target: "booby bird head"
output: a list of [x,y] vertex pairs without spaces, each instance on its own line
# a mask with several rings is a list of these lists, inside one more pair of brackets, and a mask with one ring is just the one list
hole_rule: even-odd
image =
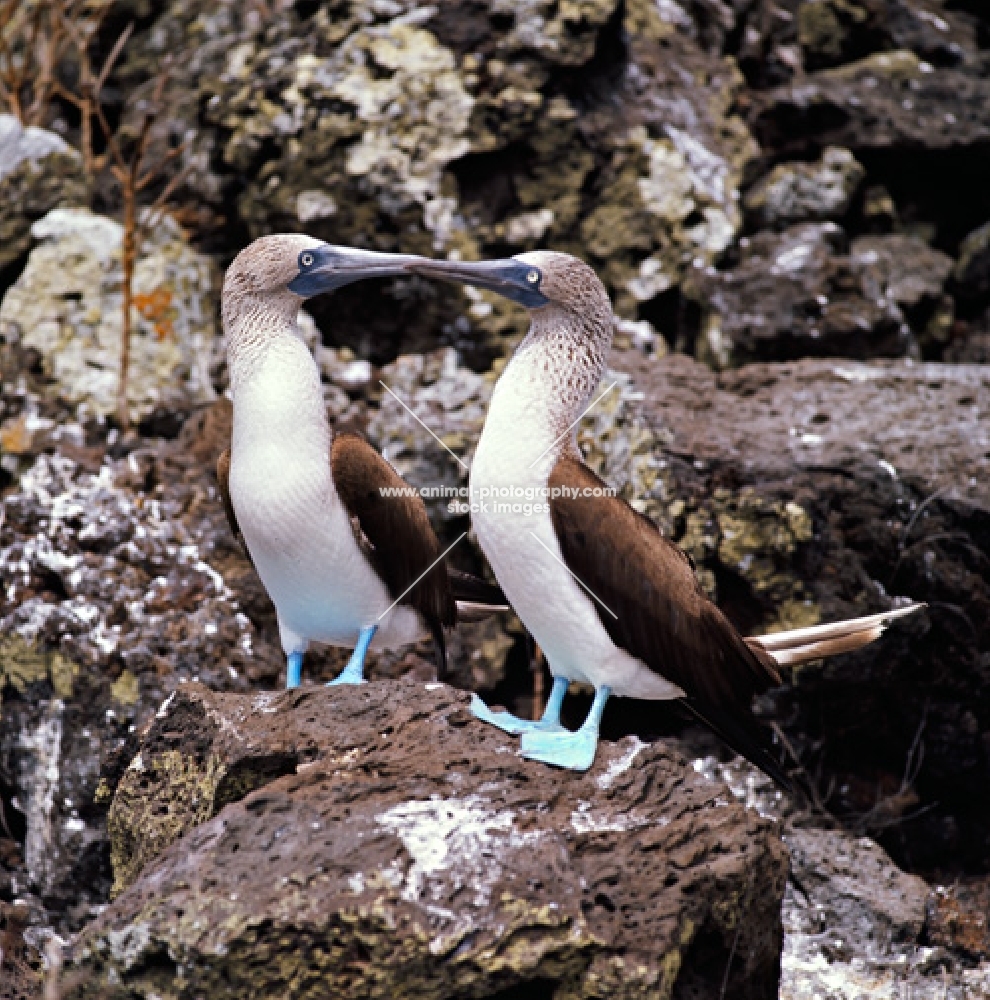
[[239,253],[228,270],[224,285],[225,296],[240,294],[276,296],[287,292],[302,300],[331,291],[365,278],[390,276],[403,273],[405,265],[421,259],[410,255],[384,253],[328,244],[304,234],[280,234],[259,238]]
[[410,264],[408,269],[425,276],[463,283],[493,290],[533,311],[552,305],[578,311],[610,309],[606,291],[592,268],[580,260],[568,254],[541,250],[521,254],[508,258],[476,262],[424,260]]
[[530,313],[530,326],[494,391],[483,438],[516,434],[518,419],[525,417],[529,441],[539,442],[534,450],[551,465],[562,454],[578,455],[575,426],[602,376],[614,332],[614,319],[608,294],[592,268],[569,254],[540,250],[504,259],[478,262],[426,261],[409,265],[409,270],[426,277],[450,280],[490,289],[527,307]]
[[389,276],[403,273],[407,264],[422,259],[407,255],[382,253],[328,244],[304,234],[282,234],[261,237],[241,251],[227,270],[222,291],[222,322],[227,341],[227,352],[233,389],[247,378],[255,363],[272,345],[300,335],[298,320],[300,308],[306,299],[365,278]]

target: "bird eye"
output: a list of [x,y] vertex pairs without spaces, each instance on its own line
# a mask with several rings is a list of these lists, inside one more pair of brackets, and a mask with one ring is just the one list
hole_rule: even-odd
[[527,281],[531,284],[537,284],[539,280],[540,276],[538,270],[530,270],[527,275]]
[[303,252],[300,256],[300,262],[303,267],[307,267],[311,266],[314,262],[314,255],[309,252]]

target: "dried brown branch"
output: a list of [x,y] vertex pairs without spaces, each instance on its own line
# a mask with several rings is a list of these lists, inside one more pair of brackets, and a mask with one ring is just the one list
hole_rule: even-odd
[[[123,276],[122,287],[121,346],[117,414],[121,427],[129,426],[128,391],[134,304],[134,275],[146,227],[155,225],[189,174],[190,168],[174,170],[186,151],[186,144],[172,144],[159,125],[166,121],[167,92],[172,78],[172,61],[166,59],[159,74],[118,112],[120,124],[113,123],[104,98],[105,87],[121,60],[134,31],[133,24],[123,29],[98,67],[93,64],[100,29],[114,0],[0,0],[0,102],[27,124],[46,124],[55,117],[59,103],[73,107],[79,115],[79,141],[86,171],[93,179],[103,178],[119,197],[123,228],[121,259]],[[150,201],[150,211],[142,215],[141,208]]]
[[105,59],[98,72],[94,72],[89,55],[96,26],[87,33],[73,29],[72,35],[78,58],[79,74],[79,94],[72,94],[63,88],[60,96],[76,106],[80,116],[80,141],[87,170],[94,175],[101,165],[98,160],[94,146],[94,122],[98,116],[103,119],[100,126],[103,137],[114,134],[103,116],[102,103],[102,93],[108,79],[133,32],[133,24],[127,26],[118,38]]
[[85,38],[86,48],[92,42],[113,0],[50,0],[27,3],[23,0],[0,0],[0,103],[26,125],[47,125],[57,112],[54,96],[64,97],[71,90],[65,86],[62,77],[68,70],[74,54],[79,51],[79,39]]

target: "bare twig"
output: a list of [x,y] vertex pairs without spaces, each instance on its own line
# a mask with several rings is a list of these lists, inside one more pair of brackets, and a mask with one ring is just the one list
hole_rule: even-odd
[[26,125],[47,125],[56,112],[53,96],[65,97],[67,89],[60,78],[67,58],[74,48],[78,51],[77,38],[85,37],[88,49],[113,0],[52,0],[28,4],[20,0],[0,0],[0,103]]
[[[134,274],[144,235],[149,225],[155,225],[188,176],[192,166],[174,170],[188,146],[161,141],[157,124],[165,120],[166,93],[172,78],[172,62],[168,59],[143,95],[143,104],[125,105],[120,114],[121,125],[111,124],[103,92],[135,31],[132,23],[121,32],[98,68],[92,64],[98,35],[114,0],[48,0],[28,5],[21,0],[0,0],[0,103],[26,124],[46,124],[55,117],[59,103],[73,107],[79,115],[79,141],[86,171],[91,178],[105,177],[119,194],[123,226],[121,254],[122,280],[121,349],[116,413],[122,428],[129,426],[128,391],[134,304]],[[146,215],[140,211],[154,188],[159,188]],[[136,125],[128,126],[129,111],[139,110]]]
[[892,794],[881,796],[879,792],[874,806],[857,819],[855,826],[858,833],[877,833],[920,816],[935,807],[934,803],[910,811],[918,802],[918,797],[913,787],[924,761],[924,744],[922,739],[927,720],[928,706],[927,701],[923,708],[921,717],[906,756],[903,773],[898,789]]
[[[153,82],[152,95],[147,99],[137,129],[128,136],[125,129],[111,126],[102,99],[103,89],[133,32],[133,23],[120,34],[98,71],[94,71],[89,56],[89,36],[74,33],[79,62],[81,87],[79,95],[67,97],[79,108],[85,159],[92,170],[105,168],[120,192],[123,218],[122,257],[121,347],[117,396],[117,419],[123,429],[130,423],[128,398],[134,301],[134,276],[144,232],[159,219],[167,204],[187,177],[189,168],[180,171],[167,180],[143,222],[139,208],[142,193],[160,181],[186,150],[185,144],[168,148],[157,157],[153,166],[147,166],[155,127],[163,112],[166,91],[171,81],[173,63],[167,59]],[[94,148],[94,122],[99,129],[105,148],[100,158]]]

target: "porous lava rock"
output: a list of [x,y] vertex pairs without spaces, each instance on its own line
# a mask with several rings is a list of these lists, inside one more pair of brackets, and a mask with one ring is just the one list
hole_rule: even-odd
[[734,801],[726,788],[706,780],[660,742],[650,747],[632,738],[602,746],[588,774],[562,773],[517,756],[517,741],[471,717],[466,695],[445,686],[406,680],[338,688],[306,687],[277,695],[218,695],[199,685],[184,685],[163,705],[118,784],[111,813],[115,858],[129,886],[75,943],[73,963],[84,975],[79,997],[352,997],[487,997],[528,984],[558,998],[711,995],[769,999],[776,996],[786,853],[773,825]]
[[13,264],[31,248],[31,225],[58,205],[77,205],[87,203],[90,192],[90,185],[83,168],[83,157],[60,136],[35,126],[24,127],[13,115],[0,114],[0,273]]
[[[637,306],[672,288],[694,259],[710,263],[728,247],[742,222],[738,188],[757,147],[733,104],[742,80],[732,63],[706,48],[691,17],[672,4],[658,6],[650,0],[533,0],[522,5],[496,0],[454,0],[432,5],[347,0],[329,5],[284,5],[261,22],[233,5],[171,0],[152,31],[137,37],[127,72],[145,76],[167,50],[189,49],[191,65],[175,111],[190,134],[191,184],[197,199],[238,217],[250,235],[300,229],[333,242],[436,254],[495,255],[551,244],[593,259],[612,290],[621,316],[636,320]],[[420,279],[388,283],[378,298],[344,289],[331,308],[316,302],[313,314],[335,339],[377,362],[435,346],[437,336],[486,357],[504,352],[505,336],[521,332],[518,316],[494,305],[472,316],[483,337],[465,338],[457,322],[461,292],[432,295]]]
[[744,204],[747,212],[756,222],[773,227],[799,222],[841,218],[846,213],[865,174],[863,167],[848,150],[837,147],[830,147],[824,150],[820,159],[813,163],[784,163],[777,166],[745,193]]
[[[627,377],[602,405],[612,409],[587,415],[589,433],[579,435],[593,465],[696,558],[700,574],[734,622],[747,632],[821,622],[875,611],[900,596],[928,602],[928,612],[896,625],[867,650],[796,670],[772,698],[774,714],[811,771],[819,767],[830,808],[876,835],[901,866],[924,871],[941,859],[957,869],[979,871],[990,849],[983,789],[990,780],[986,754],[990,697],[985,649],[990,648],[990,588],[986,568],[990,552],[990,438],[983,415],[990,406],[990,371],[984,366],[884,361],[808,360],[782,365],[754,365],[720,374],[677,354],[655,362],[627,350],[612,353],[613,379]],[[598,448],[595,427],[607,428]]]
[[[225,399],[190,413],[163,411],[139,433],[121,434],[82,406],[70,406],[29,348],[3,344],[0,354],[0,566],[0,791],[7,821],[18,834],[9,856],[0,854],[0,900],[32,899],[32,918],[47,908],[65,928],[74,928],[105,900],[110,887],[109,843],[99,784],[101,761],[116,760],[133,728],[144,723],[181,680],[199,679],[215,688],[237,690],[282,683],[284,665],[273,607],[240,542],[231,533],[220,502],[214,471],[217,456],[231,441],[231,404]],[[452,364],[448,351],[385,369],[381,375],[459,449],[481,429],[488,382]],[[383,389],[342,391],[354,360],[331,350],[320,350],[329,411],[336,426],[371,427],[370,439],[408,463],[410,426],[371,419],[385,399],[427,438],[412,482],[432,486],[449,456]],[[505,675],[508,655],[522,640],[502,615],[463,625],[449,635],[450,677],[457,684],[488,691]],[[369,677],[387,677],[412,672],[424,681],[436,676],[435,652],[430,641],[369,658]],[[347,650],[314,647],[306,659],[306,678],[327,681],[344,665]],[[462,402],[443,422],[431,410],[431,387],[448,392],[447,403]],[[464,569],[481,570],[466,543],[454,555]],[[442,530],[445,505],[436,502]],[[453,422],[459,422],[461,439],[453,438]]]
[[684,283],[685,296],[699,304],[700,317],[695,348],[697,356],[719,369],[757,360],[789,360],[807,356],[885,357],[908,354],[916,342],[895,299],[883,293],[885,275],[879,268],[879,258],[849,256],[846,235],[835,223],[806,223],[788,228],[779,235],[766,230],[740,241],[733,267],[696,269]]
[[937,68],[909,49],[875,52],[859,60],[803,76],[787,86],[768,93],[755,103],[751,123],[760,143],[794,154],[828,144],[842,145],[856,152],[868,150],[921,148],[941,150],[983,146],[990,137],[990,124],[985,111],[990,83],[978,69]]

